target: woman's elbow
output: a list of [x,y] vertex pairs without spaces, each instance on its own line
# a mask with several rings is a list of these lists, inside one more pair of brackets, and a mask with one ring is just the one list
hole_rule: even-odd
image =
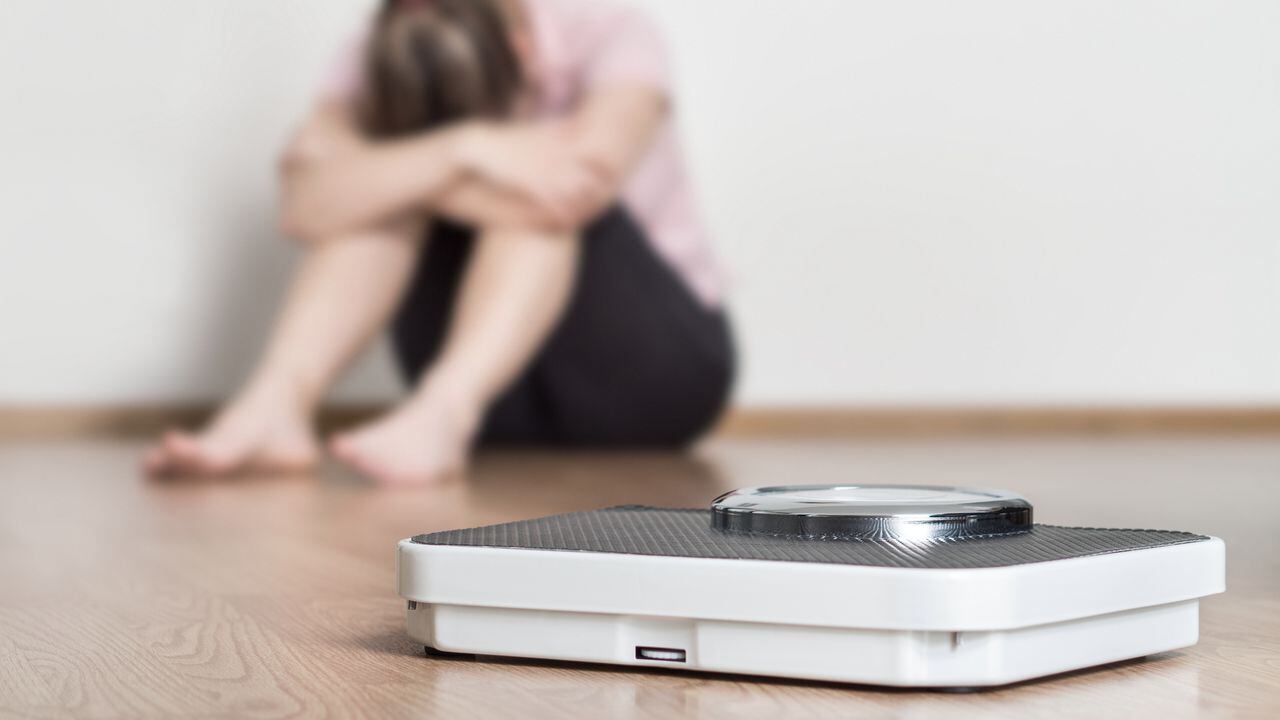
[[314,244],[326,235],[325,229],[315,213],[306,212],[295,203],[285,201],[278,211],[276,220],[278,232],[284,236],[298,242],[305,244]]

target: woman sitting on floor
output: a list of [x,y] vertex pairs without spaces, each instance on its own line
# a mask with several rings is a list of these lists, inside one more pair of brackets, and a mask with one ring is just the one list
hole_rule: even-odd
[[352,360],[389,324],[400,369],[414,387],[406,400],[385,417],[332,438],[333,455],[381,483],[427,483],[461,472],[475,442],[593,447],[684,446],[711,427],[726,405],[735,363],[719,272],[696,214],[670,116],[671,98],[660,41],[641,15],[610,0],[390,0],[381,7],[370,31],[294,139],[283,158],[283,226],[306,247],[272,337],[257,368],[245,385],[199,434],[170,431],[143,459],[147,471],[156,475],[291,471],[309,468],[319,455],[312,417],[326,392]]

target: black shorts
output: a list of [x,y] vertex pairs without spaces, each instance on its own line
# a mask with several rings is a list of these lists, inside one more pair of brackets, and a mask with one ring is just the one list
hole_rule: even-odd
[[[735,355],[729,323],[723,310],[707,308],[654,250],[626,211],[614,208],[584,230],[579,272],[564,316],[525,371],[492,405],[481,428],[482,443],[600,447],[684,446],[712,427],[726,406],[735,371]],[[435,225],[407,296],[393,324],[394,347],[401,371],[413,383],[440,351],[475,234],[466,228],[442,222]]]

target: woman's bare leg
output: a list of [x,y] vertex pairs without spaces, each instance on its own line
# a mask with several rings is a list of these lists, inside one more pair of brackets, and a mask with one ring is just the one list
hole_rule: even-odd
[[317,245],[305,252],[262,360],[247,383],[199,434],[171,431],[144,456],[144,468],[151,474],[223,474],[244,469],[275,471],[303,470],[314,464],[318,451],[312,420],[316,406],[342,371],[386,323],[409,281],[420,246],[420,223],[407,221],[403,224]]
[[566,309],[577,266],[581,245],[575,238],[528,230],[491,230],[482,233],[476,241],[444,347],[408,400],[387,416],[354,431],[336,437],[331,448],[339,458],[385,484],[420,484],[442,479],[462,470],[484,411],[517,376],[542,345]]

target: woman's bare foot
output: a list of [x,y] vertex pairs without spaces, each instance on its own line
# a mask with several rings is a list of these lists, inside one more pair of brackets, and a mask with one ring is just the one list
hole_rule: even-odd
[[329,446],[335,457],[380,484],[395,486],[419,486],[441,482],[461,475],[465,469],[480,414],[468,403],[452,398],[441,392],[429,392],[410,399],[387,415],[361,427],[334,437]]
[[198,433],[171,430],[143,456],[143,469],[152,476],[219,476],[239,472],[291,473],[308,471],[314,464],[318,455],[318,443],[306,411],[292,392],[267,386],[249,389],[223,408],[206,428]]

